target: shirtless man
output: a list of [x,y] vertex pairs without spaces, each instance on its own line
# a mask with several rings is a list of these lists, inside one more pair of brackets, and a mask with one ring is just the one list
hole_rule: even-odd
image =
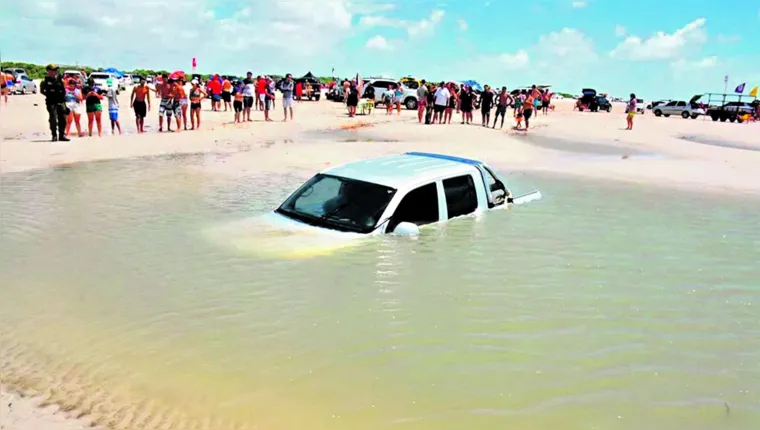
[[147,113],[150,109],[151,104],[150,99],[150,88],[147,87],[145,78],[141,78],[139,85],[135,86],[131,94],[131,107],[134,109],[138,133],[144,133],[144,120],[147,115]]
[[501,91],[498,96],[495,116],[494,121],[492,128],[495,129],[496,123],[501,115],[501,123],[500,128],[503,128],[504,121],[506,113],[508,108],[513,102],[511,95],[507,91],[507,87],[502,87]]
[[168,116],[167,123],[167,131],[171,131],[171,119],[174,109],[174,101],[171,97],[173,87],[173,83],[169,83],[168,76],[163,73],[161,82],[156,84],[155,91],[156,95],[160,98],[159,115],[159,132],[163,131],[164,116]]

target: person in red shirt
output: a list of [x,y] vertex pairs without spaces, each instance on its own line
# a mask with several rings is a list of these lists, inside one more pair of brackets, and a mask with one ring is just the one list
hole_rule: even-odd
[[303,86],[300,82],[295,85],[295,92],[296,100],[300,102],[302,97],[303,91]]
[[260,110],[265,110],[265,103],[267,92],[267,83],[263,76],[258,76],[256,82],[255,88],[258,101],[258,105]]
[[212,104],[212,111],[219,111],[222,97],[222,84],[220,76],[217,74],[212,78],[208,84],[210,92]]

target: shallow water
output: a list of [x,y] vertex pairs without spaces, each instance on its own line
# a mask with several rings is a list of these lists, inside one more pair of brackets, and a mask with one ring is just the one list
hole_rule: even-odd
[[297,260],[264,259],[208,240],[201,232],[272,208],[305,178],[298,175],[240,178],[214,175],[196,167],[214,162],[214,156],[194,155],[167,158],[101,162],[2,176],[0,195],[0,377],[15,387],[44,394],[48,400],[117,428],[410,429],[743,429],[760,427],[760,324],[758,318],[760,235],[755,201],[686,195],[637,187],[516,174],[510,178],[517,192],[541,188],[544,201],[424,230],[420,239],[379,238],[326,256]]
[[760,151],[760,147],[751,145],[746,143],[728,141],[709,137],[689,135],[678,136],[680,139],[696,143],[713,146],[752,151]]

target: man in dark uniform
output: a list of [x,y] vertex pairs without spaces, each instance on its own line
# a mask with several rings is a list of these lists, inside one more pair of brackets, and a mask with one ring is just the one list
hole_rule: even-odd
[[65,102],[65,87],[62,78],[58,73],[58,66],[54,64],[49,64],[46,68],[48,73],[41,85],[40,91],[46,97],[46,107],[48,112],[50,129],[52,134],[52,141],[70,141],[65,135],[67,108]]

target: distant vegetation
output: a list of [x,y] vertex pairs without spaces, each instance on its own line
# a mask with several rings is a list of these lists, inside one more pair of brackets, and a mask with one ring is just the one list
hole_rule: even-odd
[[[42,65],[22,62],[7,62],[3,61],[1,65],[3,70],[7,68],[22,68],[26,70],[28,75],[33,79],[43,79],[47,74],[45,69],[46,65]],[[124,73],[143,76],[155,76],[165,73],[169,74],[174,71],[147,69],[134,69],[132,70],[120,70]],[[102,71],[103,67],[94,67],[79,65],[72,65],[58,64],[61,71],[68,70],[82,70],[88,75],[93,72]],[[321,83],[327,84],[333,81],[333,78],[328,76],[317,76]],[[556,93],[566,98],[574,98],[573,94],[561,92]],[[283,77],[285,75],[279,74],[267,74],[276,79]],[[204,74],[200,74],[205,81],[212,75]],[[294,77],[298,78],[303,75],[294,74]],[[439,82],[435,81],[428,80],[431,82]]]
[[[7,68],[23,68],[32,79],[43,79],[47,74],[45,69],[47,65],[43,65],[20,62],[9,62],[5,61],[1,64],[3,71]],[[68,70],[81,70],[89,75],[90,73],[104,70],[104,67],[94,67],[79,65],[74,65],[58,64],[61,71]],[[174,71],[147,69],[136,69],[132,70],[120,70],[127,74],[146,76],[152,75],[154,76],[166,73],[168,74]],[[317,77],[323,83],[328,83],[332,81],[332,77]],[[273,78],[281,77],[285,75],[274,74],[270,74]],[[207,79],[212,75],[202,74],[203,79]],[[300,75],[293,75],[300,78]]]

